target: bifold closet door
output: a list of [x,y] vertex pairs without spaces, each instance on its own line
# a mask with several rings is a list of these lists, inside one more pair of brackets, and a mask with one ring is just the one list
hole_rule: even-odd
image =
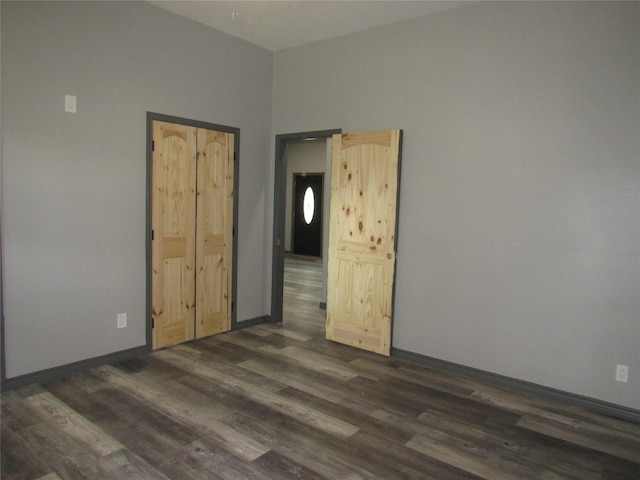
[[229,133],[158,121],[153,121],[152,236],[152,289],[153,349],[160,348],[229,330],[231,325],[234,157],[234,135]]
[[196,179],[196,128],[187,126],[155,121],[153,127],[152,247],[152,304],[153,326],[153,348],[159,348],[183,342],[194,338],[195,316],[195,293]]
[[233,197],[234,135],[229,133],[202,129],[197,130],[197,170],[196,271],[196,307],[195,338],[200,338],[229,330],[231,318],[232,245],[233,237]]

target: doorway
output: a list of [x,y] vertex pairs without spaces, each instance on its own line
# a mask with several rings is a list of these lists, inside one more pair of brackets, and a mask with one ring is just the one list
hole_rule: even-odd
[[[394,296],[399,182],[402,136],[402,130],[383,130],[333,135],[331,162],[329,168],[331,181],[329,254],[327,255],[328,275],[323,271],[323,281],[331,286],[326,298],[326,338],[335,341],[384,355],[390,356]],[[282,215],[283,172],[286,167],[287,138],[279,135],[276,139],[276,168],[274,184],[274,238],[272,308],[272,321],[281,322],[283,318],[283,301],[282,280],[283,276]]]
[[[287,153],[290,143],[299,142],[308,139],[321,139],[325,141],[335,134],[342,133],[340,129],[335,130],[313,131],[277,135],[275,143],[274,211],[273,234],[273,249],[271,311],[270,322],[279,324],[283,319],[283,299],[284,287],[286,230],[287,218],[291,218],[286,207],[287,203]],[[326,283],[326,268],[323,264],[323,278]],[[328,201],[328,196],[325,196],[323,202]],[[323,287],[323,298],[326,292]]]
[[292,222],[293,226],[292,233],[292,250],[294,254],[316,257],[322,257],[323,198],[323,174],[302,174],[298,173],[293,175],[293,201]]

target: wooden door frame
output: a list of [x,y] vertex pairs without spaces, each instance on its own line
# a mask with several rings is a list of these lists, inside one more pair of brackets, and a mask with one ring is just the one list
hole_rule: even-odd
[[238,213],[239,161],[240,129],[238,128],[152,112],[147,112],[147,134],[146,155],[147,159],[146,174],[146,310],[146,345],[149,351],[153,349],[152,330],[152,241],[151,234],[153,226],[152,221],[153,156],[153,121],[160,121],[234,134],[234,153],[233,172],[234,176],[233,193],[233,236],[232,255],[231,330],[235,330],[237,326],[236,311],[237,273],[237,231]]
[[287,162],[286,157],[287,145],[289,141],[303,140],[309,138],[330,138],[333,134],[342,134],[342,129],[312,131],[275,135],[275,162],[274,185],[273,222],[272,257],[272,282],[270,323],[281,323],[283,319],[284,260],[285,218],[287,214],[286,207]]
[[[5,391],[7,379],[6,376],[5,340],[4,304],[4,298],[3,294],[4,284],[4,262],[3,264],[4,256],[4,251],[2,247],[2,225],[4,216],[0,214],[0,387],[0,391]],[[0,213],[1,213],[3,207],[0,207]],[[0,181],[1,179],[1,173],[0,175]]]

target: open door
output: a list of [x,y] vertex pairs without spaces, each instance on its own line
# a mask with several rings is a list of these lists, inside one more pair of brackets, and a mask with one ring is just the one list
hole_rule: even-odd
[[401,130],[392,130],[363,133],[334,135],[332,160],[329,245],[328,258],[328,282],[326,332],[327,339],[384,355],[390,355],[393,303],[393,288],[396,254],[396,230]]

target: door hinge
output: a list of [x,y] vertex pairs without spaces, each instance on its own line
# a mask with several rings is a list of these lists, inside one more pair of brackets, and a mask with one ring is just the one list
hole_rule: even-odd
[[231,302],[231,310],[233,313],[234,309],[234,302]]
[[155,150],[155,141],[152,141],[152,152],[156,151]]
[[152,316],[151,321],[151,328],[153,329],[155,326],[155,320]]
[[154,241],[154,231],[152,228],[151,233],[151,240]]
[[232,227],[232,236],[235,237],[235,227],[236,226]]

